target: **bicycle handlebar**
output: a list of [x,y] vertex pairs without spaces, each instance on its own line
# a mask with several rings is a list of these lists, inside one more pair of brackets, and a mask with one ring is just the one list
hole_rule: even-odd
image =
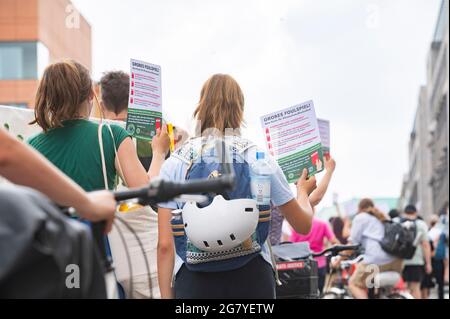
[[[231,159],[228,153],[228,148],[224,141],[216,141],[216,146],[223,164],[223,174],[221,177],[214,179],[191,180],[183,182],[172,182],[159,179],[151,182],[149,186],[142,188],[116,192],[114,194],[116,201],[120,202],[133,199],[138,199],[141,204],[148,205],[163,203],[171,200],[182,195],[192,195],[202,193],[222,193],[233,190],[235,185],[235,176]],[[111,260],[108,260],[103,236],[104,232],[105,222],[94,223],[92,229],[94,238],[100,250],[106,266],[111,268]]]
[[340,252],[347,251],[355,251],[359,250],[361,246],[359,245],[338,245],[331,247],[319,253],[311,255],[314,257],[319,257],[324,256],[330,254],[333,256],[337,256]]
[[343,269],[349,268],[353,265],[357,264],[364,260],[364,256],[362,255],[359,256],[352,260],[345,260],[341,262],[341,268],[345,268]]
[[220,178],[209,180],[194,180],[183,182],[174,182],[159,180],[154,181],[147,187],[138,189],[122,191],[114,193],[115,198],[118,202],[133,199],[138,199],[145,204],[156,204],[166,202],[175,198],[181,195],[189,195],[201,193],[220,193],[234,189],[235,181],[234,175],[227,175]]

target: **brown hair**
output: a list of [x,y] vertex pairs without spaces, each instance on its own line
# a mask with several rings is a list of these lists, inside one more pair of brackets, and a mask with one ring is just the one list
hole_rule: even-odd
[[231,76],[222,74],[216,74],[206,81],[202,89],[201,94],[200,101],[194,113],[194,117],[202,124],[201,133],[208,129],[214,128],[223,133],[228,129],[239,129],[242,125],[244,121],[243,117],[244,109],[244,96],[239,85]]
[[361,200],[358,206],[359,211],[362,212],[366,211],[367,209],[375,207],[375,206],[374,202],[370,199],[366,198]]
[[119,114],[128,108],[129,88],[130,79],[128,74],[122,71],[112,71],[104,74],[100,81],[101,93],[101,98],[106,109],[113,112],[117,115]]
[[89,98],[93,93],[93,83],[88,69],[76,61],[70,60],[65,61],[52,64],[47,67],[39,84],[36,96],[35,113],[35,119],[31,124],[37,123],[45,132],[56,127],[62,127],[64,121],[73,119],[79,116],[79,106]]

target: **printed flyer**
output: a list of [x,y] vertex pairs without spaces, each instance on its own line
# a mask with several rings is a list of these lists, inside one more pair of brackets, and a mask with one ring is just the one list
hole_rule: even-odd
[[309,101],[295,106],[261,117],[261,122],[265,133],[267,145],[270,154],[277,160],[289,183],[295,183],[299,178],[302,171],[307,168],[310,177],[323,170],[324,164],[322,145],[313,101]]
[[162,117],[162,99],[161,76],[161,68],[160,66],[132,59],[130,65],[130,95],[128,111],[127,129],[130,134],[139,139],[150,140],[156,135],[156,130],[161,127]]
[[331,144],[330,139],[330,123],[328,120],[318,119],[318,123],[320,134],[323,152],[325,158],[329,158],[330,154],[330,148]]

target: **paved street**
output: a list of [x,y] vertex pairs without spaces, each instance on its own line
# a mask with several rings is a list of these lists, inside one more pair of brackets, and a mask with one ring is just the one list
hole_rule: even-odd
[[[430,299],[437,299],[438,297],[438,293],[436,288],[431,291]],[[445,299],[449,299],[449,287],[447,284],[445,287]]]

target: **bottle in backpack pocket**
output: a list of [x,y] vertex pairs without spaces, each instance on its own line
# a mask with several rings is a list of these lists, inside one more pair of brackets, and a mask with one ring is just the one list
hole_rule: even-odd
[[256,201],[257,205],[270,205],[271,197],[271,177],[272,171],[271,167],[265,158],[265,152],[257,152],[256,157],[257,160],[251,166],[251,190],[253,199]]

